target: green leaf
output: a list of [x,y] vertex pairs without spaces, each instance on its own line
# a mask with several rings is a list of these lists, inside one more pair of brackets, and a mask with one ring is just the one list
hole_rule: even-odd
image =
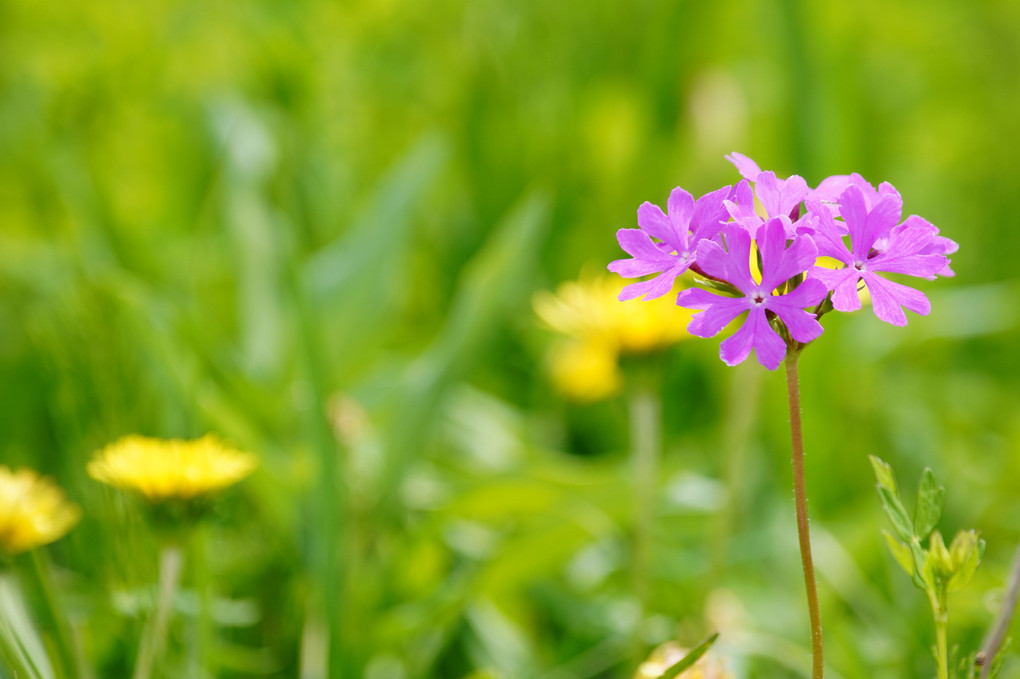
[[972,578],[979,564],[983,553],[984,542],[978,538],[974,530],[958,532],[951,544],[949,551],[952,572],[947,584],[949,590],[959,589],[966,585]]
[[898,496],[883,485],[879,485],[878,490],[885,513],[891,522],[898,537],[903,541],[909,543],[915,538],[913,530],[913,524],[909,517]]
[[886,530],[882,530],[882,534],[886,541],[892,554],[896,560],[901,566],[908,576],[914,577],[914,561],[909,547],[898,540]]
[[944,505],[945,493],[944,487],[938,485],[931,468],[925,468],[919,486],[914,517],[914,530],[917,537],[922,540],[926,538],[935,527],[941,517]]
[[869,457],[875,474],[880,486],[885,488],[897,497],[899,497],[894,474],[891,466],[876,456],[870,455]]
[[715,633],[690,652],[685,657],[665,671],[658,679],[673,679],[692,666],[704,655],[715,642],[719,636],[719,633]]
[[18,581],[11,574],[2,574],[0,578],[0,608],[3,612],[0,622],[0,656],[7,665],[15,669],[14,675],[19,679],[52,679],[56,676],[50,661],[43,641],[33,623]]

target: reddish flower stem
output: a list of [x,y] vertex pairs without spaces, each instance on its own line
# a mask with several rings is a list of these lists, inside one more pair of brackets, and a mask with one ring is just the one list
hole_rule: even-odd
[[794,489],[799,544],[806,589],[811,628],[812,650],[812,679],[821,679],[823,675],[823,635],[809,531],[806,489],[804,477],[804,453],[797,365],[801,347],[795,344],[789,348],[785,364],[790,416]]

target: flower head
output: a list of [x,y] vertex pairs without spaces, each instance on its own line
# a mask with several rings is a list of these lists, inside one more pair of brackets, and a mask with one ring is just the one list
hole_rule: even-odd
[[657,273],[654,278],[629,285],[618,295],[621,301],[643,296],[648,301],[665,295],[672,290],[675,279],[694,264],[696,244],[702,239],[715,237],[727,217],[724,201],[731,191],[728,186],[704,195],[696,201],[691,194],[679,187],[673,189],[669,197],[665,214],[657,205],[645,201],[639,208],[637,214],[639,229],[620,229],[617,233],[619,244],[632,257],[611,262],[607,268],[625,278],[636,278]]
[[739,297],[728,297],[701,289],[688,289],[679,294],[678,305],[702,311],[695,315],[688,328],[693,335],[711,338],[746,311],[747,316],[740,329],[721,344],[720,356],[729,366],[745,361],[753,348],[760,363],[771,370],[779,366],[786,354],[787,344],[771,325],[774,318],[780,320],[794,340],[807,344],[822,334],[822,328],[814,314],[804,308],[816,306],[826,297],[827,289],[818,281],[806,280],[794,286],[790,282],[811,267],[817,256],[817,249],[809,235],[796,236],[787,244],[787,220],[775,217],[759,228],[755,238],[762,262],[762,280],[756,281],[750,273],[751,236],[743,228],[731,225],[722,230],[727,250],[715,241],[703,240],[698,247],[699,266],[707,275],[731,285],[739,291]]
[[689,336],[686,326],[691,314],[678,312],[671,299],[658,299],[645,304],[620,304],[618,298],[624,283],[608,275],[562,284],[555,293],[541,292],[534,298],[534,307],[537,315],[548,327],[564,336],[564,340],[556,344],[550,354],[550,370],[554,386],[563,394],[575,401],[596,401],[614,394],[624,382],[619,366],[619,356],[651,354],[664,349]]
[[88,466],[88,472],[96,480],[124,489],[139,492],[154,504],[174,499],[188,500],[207,495],[236,483],[250,474],[258,464],[254,456],[228,447],[212,434],[196,440],[165,440],[132,435],[123,438],[105,447]]
[[[696,201],[679,187],[671,195],[667,214],[646,202],[639,211],[639,228],[618,231],[618,240],[634,258],[613,262],[609,268],[628,278],[656,274],[652,279],[628,286],[619,297],[623,301],[643,294],[650,299],[672,290],[676,277],[689,269],[705,278],[709,289],[687,289],[678,294],[678,305],[700,311],[687,326],[691,334],[710,338],[746,312],[746,317],[736,334],[722,342],[720,356],[730,365],[744,361],[753,349],[759,361],[771,370],[780,365],[789,347],[797,351],[822,333],[818,319],[829,311],[855,311],[868,299],[879,318],[895,325],[906,325],[905,308],[926,315],[931,306],[922,292],[885,278],[890,273],[926,278],[954,275],[948,258],[959,246],[922,217],[910,216],[901,223],[902,199],[895,187],[885,181],[876,188],[857,173],[827,177],[814,190],[797,174],[783,180],[740,153],[727,155],[743,178],[732,190],[727,186]],[[728,219],[718,215],[720,199]],[[753,239],[758,249],[751,260]]]
[[902,199],[895,190],[868,194],[856,184],[850,184],[840,197],[839,212],[844,219],[850,242],[849,247],[845,244],[841,229],[829,210],[812,203],[808,205],[809,211],[817,217],[815,235],[820,253],[842,262],[845,267],[835,270],[814,266],[809,278],[821,281],[832,293],[832,306],[839,311],[853,311],[862,307],[858,293],[858,282],[863,281],[868,289],[876,315],[882,320],[903,327],[907,322],[903,307],[922,315],[927,315],[931,308],[927,297],[920,291],[889,280],[879,274],[896,273],[919,277],[932,278],[947,268],[948,261],[943,253],[949,248],[948,244],[938,240],[938,229],[920,217],[910,216],[901,225]]
[[81,514],[77,506],[68,501],[64,493],[51,479],[41,476],[31,469],[12,470],[5,466],[0,466],[0,551],[9,555],[23,552],[60,539],[79,521]]
[[540,319],[552,329],[568,337],[587,341],[595,340],[612,347],[619,353],[630,354],[650,353],[667,347],[688,336],[686,324],[690,317],[679,314],[671,300],[661,300],[653,303],[621,305],[618,300],[623,283],[607,275],[561,284],[556,293],[542,292],[535,296],[534,308]]

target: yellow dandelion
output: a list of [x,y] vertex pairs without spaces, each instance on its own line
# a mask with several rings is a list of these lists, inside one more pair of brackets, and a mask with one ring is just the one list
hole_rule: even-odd
[[555,294],[547,292],[539,293],[534,300],[534,308],[540,319],[554,331],[585,342],[598,341],[625,354],[650,353],[667,347],[689,336],[685,328],[691,319],[692,311],[676,306],[674,296],[670,295],[651,301],[637,300],[619,302],[618,295],[627,282],[614,276],[602,276],[562,284]]
[[[656,648],[645,662],[641,664],[633,679],[656,679],[685,657],[689,651],[674,642],[668,642]],[[711,651],[700,658],[693,666],[682,672],[679,676],[684,679],[732,679],[733,674],[726,669],[720,659],[713,657]]]
[[173,499],[191,499],[209,494],[235,484],[250,474],[258,464],[256,457],[229,447],[212,434],[196,440],[167,440],[131,435],[112,443],[98,453],[96,459],[89,463],[88,472],[94,479],[123,489],[139,492],[154,504]]
[[81,514],[79,508],[68,500],[61,488],[50,479],[41,476],[31,469],[12,470],[5,466],[0,466],[0,550],[9,555],[23,552],[60,539],[79,521]]
[[567,340],[554,346],[550,354],[550,371],[554,387],[567,398],[583,402],[593,402],[616,393],[622,385],[623,377],[619,367],[620,355],[637,355],[657,352],[689,336],[686,329],[693,312],[677,306],[672,295],[650,301],[637,300],[620,303],[618,295],[627,282],[614,276],[599,276],[562,284],[555,294],[548,292],[539,293],[534,300],[535,313],[551,329],[566,336]]

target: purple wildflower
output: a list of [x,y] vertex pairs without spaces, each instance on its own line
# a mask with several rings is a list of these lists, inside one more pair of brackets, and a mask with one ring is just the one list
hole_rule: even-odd
[[839,212],[845,221],[851,244],[849,249],[844,242],[842,233],[829,210],[812,202],[807,207],[816,217],[815,241],[820,255],[832,257],[843,263],[846,267],[834,270],[816,266],[810,271],[809,278],[820,280],[832,292],[832,306],[839,311],[853,311],[862,307],[857,288],[859,280],[864,280],[871,295],[873,307],[878,318],[893,325],[906,326],[907,320],[903,307],[924,316],[930,312],[930,302],[921,291],[884,279],[879,273],[898,273],[918,277],[932,278],[946,269],[948,261],[944,254],[954,249],[955,244],[947,239],[939,240],[938,229],[920,217],[910,216],[901,225],[902,200],[895,190],[868,195],[858,184],[850,184],[840,197]]
[[696,202],[691,194],[679,187],[675,188],[669,196],[666,213],[650,202],[643,203],[637,211],[638,229],[620,229],[617,233],[619,244],[633,258],[616,260],[609,264],[608,269],[624,278],[636,278],[655,273],[655,278],[627,285],[619,295],[621,302],[643,296],[645,300],[655,299],[670,292],[677,277],[686,271],[695,261],[697,243],[702,239],[715,237],[728,216],[723,201],[729,196],[731,187],[727,186],[702,196]]
[[806,343],[816,339],[823,331],[814,314],[803,309],[820,304],[827,294],[824,284],[816,280],[805,280],[792,290],[783,294],[775,294],[776,289],[811,267],[817,256],[817,249],[810,236],[796,235],[788,246],[784,219],[773,218],[757,230],[756,239],[762,262],[762,282],[756,282],[750,273],[751,236],[744,228],[730,224],[721,229],[727,248],[714,241],[700,240],[697,253],[699,267],[709,276],[727,282],[744,294],[740,297],[727,297],[701,289],[687,289],[680,293],[677,304],[687,308],[703,310],[694,316],[688,327],[689,332],[700,337],[712,337],[744,312],[748,312],[744,323],[736,333],[721,343],[720,356],[729,366],[744,362],[753,348],[759,362],[769,370],[777,368],[786,355],[787,344],[770,324],[773,315],[781,320],[795,341]]

